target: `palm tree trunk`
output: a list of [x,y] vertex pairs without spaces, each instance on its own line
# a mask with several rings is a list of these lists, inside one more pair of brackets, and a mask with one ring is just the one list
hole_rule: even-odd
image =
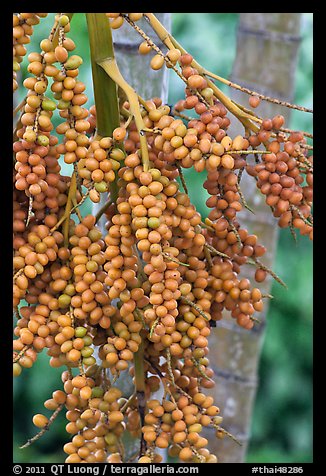
[[[222,440],[215,439],[211,433],[207,432],[211,452],[218,455],[220,462],[244,462],[248,445],[253,407],[257,388],[259,360],[264,337],[268,304],[265,299],[265,308],[258,318],[262,321],[249,332],[236,325],[231,317],[225,317],[211,335],[210,342],[210,361],[216,376],[216,385],[212,392],[224,418],[223,427],[231,433],[241,442],[242,446],[237,445],[232,439],[226,437]],[[294,92],[294,80],[296,69],[299,40],[301,13],[240,13],[239,18],[236,56],[230,80],[262,94],[288,101],[292,100]],[[264,256],[264,263],[272,269],[277,244],[278,232],[277,222],[264,202],[264,197],[257,191],[255,181],[244,174],[241,183],[241,188],[249,206],[255,211],[255,216],[245,209],[240,215],[240,223],[258,236],[261,243],[265,245],[268,251]],[[263,101],[257,109],[257,114],[264,118],[282,113],[288,121],[289,116],[288,109]],[[248,106],[248,95],[233,89],[231,97],[237,102]],[[244,133],[241,125],[235,124],[231,130],[231,136]],[[271,280],[267,280],[260,286],[263,293],[269,293],[271,288]],[[255,270],[249,266],[241,272],[252,279]]]

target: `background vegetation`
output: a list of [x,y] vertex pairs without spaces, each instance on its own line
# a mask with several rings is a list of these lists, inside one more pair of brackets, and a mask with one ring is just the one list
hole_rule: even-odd
[[[246,462],[284,462],[295,463],[312,461],[312,243],[299,237],[297,245],[288,230],[281,230],[274,270],[288,284],[288,291],[275,283],[272,290],[275,299],[271,300],[267,321],[267,330],[260,363],[259,384],[251,432],[251,441]],[[30,371],[25,371],[14,382],[14,462],[58,462],[64,460],[62,446],[66,439],[64,414],[60,415],[47,433],[40,441],[24,450],[19,450],[19,446],[36,432],[32,420],[32,414],[44,411],[43,403],[60,384],[61,369],[49,369],[47,354],[41,354],[35,367]],[[230,75],[235,54],[238,13],[173,13],[172,18],[173,33],[181,44],[209,69],[226,78]],[[302,41],[299,53],[294,102],[308,107],[312,106],[312,13],[304,13],[302,24]],[[81,79],[90,85],[91,71],[87,66],[89,55],[86,24],[83,15],[78,14],[73,20],[71,35],[77,45],[76,53],[84,57],[84,64],[80,69]],[[54,15],[50,14],[48,19],[43,20],[36,28],[28,52],[37,49],[39,42],[48,32]],[[293,111],[290,127],[312,132],[309,115]],[[169,103],[173,103],[183,95],[184,84],[171,73]],[[203,178],[195,173],[186,171],[189,188],[196,191]],[[193,193],[192,200],[201,212],[205,213],[205,194]],[[88,89],[89,105],[93,103],[92,91]],[[85,203],[85,212],[90,211],[90,204]],[[17,101],[23,98],[18,93]],[[22,71],[25,78],[26,68]]]

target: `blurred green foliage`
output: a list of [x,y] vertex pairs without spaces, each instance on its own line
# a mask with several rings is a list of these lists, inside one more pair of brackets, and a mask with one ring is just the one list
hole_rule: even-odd
[[[312,245],[307,238],[298,237],[297,245],[288,230],[281,230],[274,269],[288,285],[287,291],[276,283],[271,290],[274,297],[271,301],[267,318],[267,329],[260,362],[259,383],[251,431],[251,441],[246,462],[284,462],[295,463],[312,461]],[[14,382],[14,462],[59,462],[64,460],[64,454],[61,448],[66,441],[64,414],[59,416],[42,440],[21,451],[18,447],[36,432],[32,420],[32,414],[44,411],[43,403],[60,385],[61,369],[48,369],[48,355],[42,353],[32,371],[25,371]],[[181,44],[205,67],[226,78],[230,75],[235,54],[238,13],[173,13],[173,33]],[[296,77],[294,103],[310,107],[312,103],[312,13],[303,13],[302,18],[302,40]],[[86,23],[83,15],[79,14],[73,19],[72,34],[77,46],[75,52],[84,58],[84,66],[80,68],[80,79],[91,85],[91,69],[86,67],[89,61],[89,52]],[[192,200],[198,209],[205,214],[206,191],[197,192],[204,178],[202,174],[186,171],[185,175]],[[169,103],[174,103],[184,95],[184,84],[171,72],[170,76]],[[294,111],[291,117],[290,127],[311,132],[311,118],[306,114]],[[47,35],[53,14],[36,27],[28,52],[36,48],[42,38]],[[89,99],[87,106],[93,104],[93,94],[91,88],[86,88]],[[85,202],[83,212],[89,212],[91,205]],[[63,172],[70,172],[69,166],[63,165]],[[26,61],[22,76],[26,76]],[[220,88],[226,92],[226,85]],[[18,94],[17,101],[22,99]]]

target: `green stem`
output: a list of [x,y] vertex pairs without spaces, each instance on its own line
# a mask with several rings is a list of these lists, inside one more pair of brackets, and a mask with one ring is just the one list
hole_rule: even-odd
[[97,63],[107,58],[114,58],[114,52],[111,31],[107,17],[104,13],[86,13],[90,47],[94,94],[96,109],[97,133],[100,137],[112,136],[113,129],[120,126],[117,88],[115,83]]
[[142,341],[137,352],[136,351],[134,355],[135,377],[135,381],[136,391],[139,392],[145,392],[145,380],[144,359],[144,346]]
[[[118,97],[117,85],[105,72],[97,63],[107,58],[114,58],[114,51],[111,30],[108,20],[105,13],[86,13],[90,48],[93,82],[95,104],[96,106],[96,125],[97,131],[96,138],[107,137],[112,137],[113,130],[120,126],[120,121]],[[116,180],[110,183],[110,201],[115,202],[118,196],[118,188]]]
[[70,217],[73,203],[72,198],[76,196],[76,175],[74,171],[71,180],[68,195],[66,207],[64,216],[65,216],[63,228],[64,240],[64,246],[68,248],[69,240],[69,229]]
[[[98,211],[96,214],[96,223],[97,223],[103,214],[107,209],[113,202],[114,201],[108,200]],[[112,189],[111,192],[112,194]]]

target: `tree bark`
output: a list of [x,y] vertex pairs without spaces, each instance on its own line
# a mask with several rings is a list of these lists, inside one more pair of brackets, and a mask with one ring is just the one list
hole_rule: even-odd
[[[226,437],[222,440],[216,439],[212,431],[207,431],[210,451],[218,456],[220,462],[227,463],[231,462],[240,463],[245,461],[249,440],[252,412],[257,388],[259,360],[264,338],[268,305],[265,298],[265,309],[259,316],[260,322],[250,331],[242,330],[228,314],[212,332],[209,342],[210,350],[210,361],[216,376],[216,385],[212,392],[224,418],[222,426],[239,440],[243,446],[238,445],[231,439]],[[298,48],[300,43],[300,13],[241,13],[239,18],[236,55],[230,80],[262,94],[288,101],[293,99]],[[260,242],[266,246],[267,252],[262,260],[268,267],[272,268],[277,245],[278,231],[276,220],[271,214],[269,207],[265,203],[265,197],[258,192],[255,181],[244,173],[241,183],[241,188],[249,206],[254,210],[255,216],[245,209],[240,213],[239,220],[242,226],[258,236]],[[289,109],[263,101],[256,110],[258,115],[264,118],[282,113],[288,123]],[[230,96],[238,103],[248,105],[248,95],[233,89]],[[242,276],[252,278],[256,269],[248,265],[243,267]],[[233,121],[231,136],[243,133],[243,127]],[[269,293],[271,288],[271,279],[267,279],[260,287],[263,293]]]

